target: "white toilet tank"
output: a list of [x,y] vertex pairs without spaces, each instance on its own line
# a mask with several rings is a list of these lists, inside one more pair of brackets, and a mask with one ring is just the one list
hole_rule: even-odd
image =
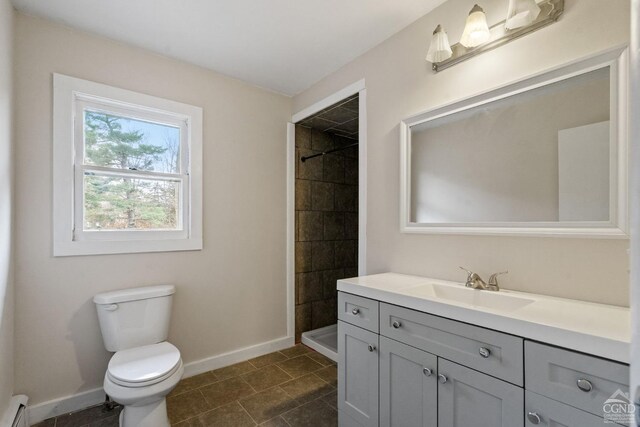
[[159,285],[106,292],[95,296],[93,300],[96,305],[100,327],[104,343],[107,350],[113,352],[166,341],[168,334],[171,310],[172,300],[176,288],[172,285]]

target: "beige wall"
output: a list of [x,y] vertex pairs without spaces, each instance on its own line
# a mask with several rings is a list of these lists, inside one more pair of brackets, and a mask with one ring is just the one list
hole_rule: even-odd
[[12,115],[11,108],[12,100],[13,52],[13,33],[14,11],[9,0],[0,0],[0,419],[4,413],[13,392],[14,369],[13,365],[14,297],[12,270],[12,254],[11,250],[12,226],[13,153],[12,134]]
[[[628,241],[562,238],[440,236],[400,234],[399,226],[399,122],[409,115],[478,93],[614,46],[629,43],[629,2],[625,0],[608,1],[594,0],[566,0],[565,14],[558,23],[437,74],[433,74],[424,60],[433,28],[440,23],[446,28],[452,42],[459,40],[468,11],[474,4],[474,0],[449,0],[438,8],[293,99],[295,112],[364,77],[367,89],[368,160],[367,269],[369,273],[392,271],[463,281],[465,274],[458,269],[459,264],[485,274],[506,269],[512,272],[501,281],[507,288],[628,306]],[[483,3],[491,24],[502,19],[507,10],[504,0],[487,0]]]
[[[92,299],[93,294],[114,289],[162,283],[177,285],[170,337],[187,363],[286,336],[285,223],[286,121],[291,117],[290,98],[262,90],[210,71],[70,29],[18,13],[16,27],[16,290],[16,391],[27,393],[34,404],[101,386],[109,355],[104,349]],[[51,222],[52,76],[55,72],[204,107],[204,250],[192,252],[53,258]]]

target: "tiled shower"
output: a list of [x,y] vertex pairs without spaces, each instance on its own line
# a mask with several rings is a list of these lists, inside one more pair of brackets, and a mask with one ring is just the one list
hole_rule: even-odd
[[[337,324],[337,300],[336,281],[341,278],[358,276],[358,100],[357,96],[328,108],[296,125],[295,134],[296,149],[295,216],[295,330],[296,342],[300,341],[302,333]],[[303,157],[338,149],[336,151],[301,161]]]

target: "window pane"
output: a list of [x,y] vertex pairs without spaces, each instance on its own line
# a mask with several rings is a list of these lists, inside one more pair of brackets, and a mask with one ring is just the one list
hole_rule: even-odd
[[86,173],[84,177],[84,230],[174,230],[181,229],[179,207],[180,181],[175,181],[127,178]]
[[180,129],[174,126],[143,121],[96,111],[84,110],[84,126],[85,164],[133,170],[153,171],[167,173],[180,173]]

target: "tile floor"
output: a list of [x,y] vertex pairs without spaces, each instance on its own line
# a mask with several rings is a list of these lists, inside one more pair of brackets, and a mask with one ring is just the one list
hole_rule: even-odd
[[[167,398],[168,414],[173,427],[240,427],[249,426],[288,427],[337,427],[337,369],[334,362],[303,345],[297,346],[182,380]],[[108,412],[99,406],[47,420],[35,426],[39,427],[117,427],[120,407]]]

